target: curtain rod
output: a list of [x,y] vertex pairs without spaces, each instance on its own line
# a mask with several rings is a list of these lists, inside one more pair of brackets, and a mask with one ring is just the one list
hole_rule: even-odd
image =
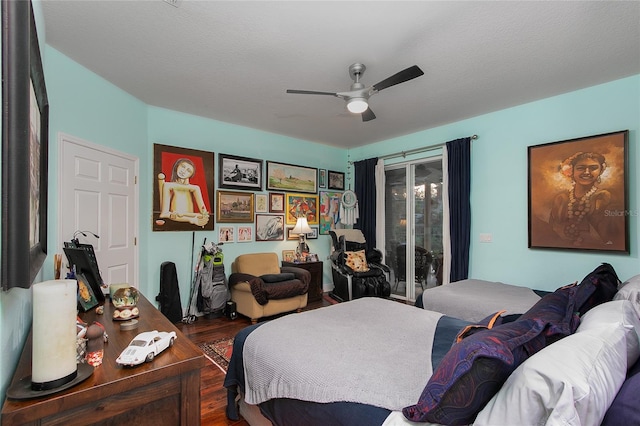
[[[442,148],[447,143],[439,143],[441,144],[433,145],[428,147],[418,148],[406,151],[399,152],[378,157],[380,159],[388,159],[398,157],[400,156],[405,157],[409,155],[417,153],[426,152],[437,149]],[[475,134],[469,137],[472,140],[477,140],[479,136]]]

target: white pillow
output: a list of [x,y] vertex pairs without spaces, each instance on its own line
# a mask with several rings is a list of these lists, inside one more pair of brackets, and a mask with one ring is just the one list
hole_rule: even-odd
[[604,303],[590,310],[584,317],[586,325],[581,324],[577,332],[554,343],[535,354],[519,366],[476,418],[474,425],[494,425],[498,424],[525,425],[559,424],[570,425],[599,425],[625,379],[627,369],[637,360],[640,353],[637,326],[640,330],[640,322],[635,315],[628,313],[634,311],[628,301]]
[[617,327],[624,327],[627,331],[627,360],[630,367],[638,359],[640,352],[640,318],[636,309],[639,306],[627,300],[616,300],[601,304],[588,311],[582,318],[576,332],[585,332],[602,327],[609,329]]
[[636,275],[628,280],[621,284],[616,294],[614,295],[613,300],[628,300],[634,303],[635,309],[640,317],[640,275]]

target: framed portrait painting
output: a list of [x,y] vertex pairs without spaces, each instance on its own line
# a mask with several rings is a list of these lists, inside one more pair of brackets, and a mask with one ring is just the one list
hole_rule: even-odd
[[256,214],[256,226],[255,241],[280,241],[284,240],[284,215]]
[[13,287],[29,288],[40,270],[47,256],[47,214],[49,103],[45,83],[37,32],[30,1],[2,1],[2,154],[2,288],[6,290]]
[[263,161],[261,160],[244,157],[223,154],[219,154],[219,170],[218,187],[221,188],[237,190],[262,190],[262,167]]
[[318,196],[314,195],[293,193],[286,193],[286,224],[295,224],[298,217],[306,216],[308,224],[318,224],[318,216],[317,212],[318,200]]
[[286,190],[309,193],[316,193],[318,188],[317,169],[313,168],[293,165],[289,164],[267,161],[267,189],[272,190]]
[[614,132],[528,147],[528,188],[529,248],[540,248],[605,251],[629,253],[629,219],[627,178],[628,174],[627,146],[628,142],[628,130]]
[[214,218],[212,205],[214,200],[214,153],[181,147],[154,144],[153,231],[181,231],[214,230]]
[[217,191],[217,222],[225,223],[253,223],[254,209],[254,194],[252,193],[228,191]]

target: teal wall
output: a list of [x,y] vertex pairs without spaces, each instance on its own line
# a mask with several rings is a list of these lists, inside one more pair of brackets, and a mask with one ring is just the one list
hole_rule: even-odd
[[[50,126],[49,203],[49,254],[59,252],[62,244],[57,235],[58,211],[58,136],[60,132],[139,157],[140,163],[140,230],[140,290],[151,300],[159,291],[159,265],[164,261],[173,261],[177,264],[183,305],[188,303],[192,260],[192,233],[160,233],[151,231],[153,143],[158,143],[342,171],[346,171],[348,159],[357,160],[437,144],[461,137],[478,134],[472,150],[472,236],[470,273],[472,277],[519,284],[549,290],[579,279],[601,262],[611,262],[623,279],[640,272],[638,256],[638,176],[635,166],[640,160],[637,146],[640,121],[640,75],[508,109],[348,151],[197,117],[146,105],[73,61],[47,45],[43,50],[45,77],[51,108]],[[629,179],[631,255],[531,250],[527,248],[527,146],[614,131],[630,129],[629,151],[630,167]],[[1,345],[0,397],[3,398],[31,324],[31,290],[14,289],[0,294],[0,341]],[[295,248],[295,241],[236,243],[224,246],[225,264],[229,273],[231,261],[241,252],[276,251]],[[329,252],[329,238],[321,235],[318,240],[309,241],[311,248],[322,256]],[[51,279],[54,274],[50,255],[36,281]],[[204,238],[217,242],[216,232],[197,232],[195,236],[196,253]],[[43,34],[39,1],[34,6],[39,34]],[[478,233],[492,233],[493,243],[478,243]],[[324,283],[331,286],[329,267],[325,264]],[[41,35],[41,47],[47,44]]]
[[[334,170],[345,170],[347,159],[345,150],[264,132],[159,108],[149,107],[148,112],[149,141],[144,161],[150,162],[153,157],[153,144],[155,143],[216,152],[216,171],[218,170],[217,154],[227,154]],[[151,232],[152,185],[157,181],[150,173],[142,176],[144,185],[141,189],[141,207],[144,211],[145,220],[141,222],[141,255],[148,258],[147,283],[140,283],[144,293],[154,295],[158,293],[161,262],[171,261],[176,264],[183,306],[187,306],[191,279],[191,262],[193,234],[189,232]],[[225,271],[229,276],[232,262],[238,254],[250,252],[275,252],[280,254],[282,250],[295,249],[297,241],[286,241],[272,242],[232,243],[223,246]],[[311,250],[326,256],[329,252],[330,236],[320,235],[318,239],[308,241]],[[214,231],[195,232],[195,252],[196,256],[205,238],[209,241],[218,242],[217,223]],[[325,261],[323,282],[330,286],[331,280],[329,263]],[[216,172],[216,188],[218,184],[218,177]],[[258,193],[268,194],[266,190]]]
[[[640,75],[631,77],[481,116],[429,130],[351,150],[350,159],[358,160],[441,143],[475,134],[479,136],[472,146],[471,202],[472,210],[470,265],[470,277],[498,281],[549,290],[581,279],[601,262],[610,262],[623,280],[640,272],[638,225],[639,206],[638,199],[639,178],[636,166],[640,161],[638,146],[640,119]],[[533,249],[528,249],[527,147],[547,143],[629,129],[629,192],[630,255],[620,254]],[[492,233],[493,243],[479,243],[479,233]]]

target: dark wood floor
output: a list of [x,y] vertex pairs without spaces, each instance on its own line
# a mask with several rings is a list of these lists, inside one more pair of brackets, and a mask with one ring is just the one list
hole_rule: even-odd
[[[201,425],[206,426],[220,426],[224,425],[243,426],[249,426],[245,420],[231,421],[227,419],[225,414],[226,400],[226,390],[223,386],[224,374],[213,363],[207,362],[207,366],[201,370]],[[248,318],[241,316],[232,321],[224,317],[209,319],[201,317],[192,324],[179,323],[175,325],[196,345],[228,337],[233,337],[241,329],[251,324]],[[309,303],[305,310],[315,309],[331,304],[323,299],[322,300]]]

